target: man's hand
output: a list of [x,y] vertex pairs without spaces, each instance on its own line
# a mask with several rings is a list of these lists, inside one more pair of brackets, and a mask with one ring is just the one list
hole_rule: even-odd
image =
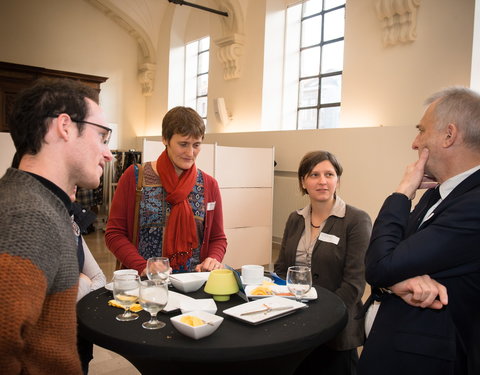
[[418,160],[415,162],[407,166],[407,167],[402,180],[397,188],[396,192],[406,195],[410,199],[414,199],[417,188],[426,188],[421,186],[423,181],[424,183],[428,178],[431,182],[433,180],[430,178],[425,176],[425,165],[428,159],[429,151],[428,149],[424,148],[421,152]]
[[223,265],[215,259],[213,258],[208,257],[200,264],[199,264],[195,267],[195,271],[198,272],[213,271],[211,270],[223,268]]
[[448,304],[448,296],[446,287],[431,278],[427,275],[423,275],[407,279],[392,286],[389,289],[398,296],[402,298],[407,304],[418,307],[435,309],[439,309]]

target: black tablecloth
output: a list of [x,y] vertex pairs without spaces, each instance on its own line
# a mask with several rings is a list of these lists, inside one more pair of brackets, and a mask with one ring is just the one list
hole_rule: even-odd
[[[245,302],[238,296],[234,294],[228,302],[216,302],[218,309],[216,314],[224,317],[224,321],[212,335],[198,340],[183,335],[174,328],[169,318],[178,315],[180,311],[159,314],[159,319],[168,324],[164,328],[157,330],[142,329],[141,324],[149,319],[149,313],[141,311],[137,320],[130,322],[119,322],[115,318],[122,310],[107,305],[109,300],[113,298],[112,293],[102,288],[87,295],[78,302],[77,311],[80,335],[103,347],[118,353],[128,359],[144,374],[162,372],[168,368],[169,374],[204,369],[208,373],[252,373],[253,369],[281,374],[290,374],[301,360],[315,347],[330,340],[346,325],[347,313],[344,303],[334,294],[322,288],[317,287],[318,299],[308,302],[308,308],[299,310],[290,315],[254,326],[224,314],[223,310]],[[201,290],[187,295],[194,298],[211,298]]]

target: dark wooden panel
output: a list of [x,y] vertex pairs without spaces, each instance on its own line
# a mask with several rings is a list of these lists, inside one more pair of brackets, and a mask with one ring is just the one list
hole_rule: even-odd
[[38,78],[67,78],[80,81],[93,88],[100,94],[100,85],[109,78],[78,73],[55,70],[38,67],[17,64],[5,62],[0,62],[0,132],[9,132],[8,120],[16,95],[22,90],[32,85]]

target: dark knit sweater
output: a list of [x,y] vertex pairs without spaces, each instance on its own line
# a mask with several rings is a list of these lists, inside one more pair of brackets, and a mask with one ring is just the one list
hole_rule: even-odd
[[4,307],[0,320],[0,372],[7,374],[82,374],[76,346],[76,300],[78,277],[79,272],[76,255],[76,245],[69,215],[65,205],[54,193],[29,174],[15,169],[9,169],[0,180],[0,205],[2,212],[0,216],[0,294]]

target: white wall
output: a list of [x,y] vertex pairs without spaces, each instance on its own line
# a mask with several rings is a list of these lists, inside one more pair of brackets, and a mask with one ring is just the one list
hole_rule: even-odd
[[417,121],[416,115],[421,108],[425,97],[449,85],[461,85],[468,86],[470,82],[471,58],[474,6],[475,0],[424,0],[420,2],[417,17],[417,38],[414,42],[387,47],[383,47],[381,24],[376,15],[374,5],[376,0],[347,1],[345,41],[345,57],[342,95],[341,126],[403,126],[413,124]]
[[[348,203],[364,210],[374,219],[385,198],[395,190],[404,172],[406,165],[416,160],[417,154],[411,148],[411,144],[416,134],[416,130],[413,125],[409,127],[388,127],[291,131],[259,132],[252,133],[208,134],[204,140],[209,143],[216,142],[221,145],[251,147],[275,147],[275,160],[278,164],[275,168],[273,221],[273,237],[278,239],[282,237],[285,223],[289,213],[304,206],[307,201],[300,195],[296,172],[301,159],[306,152],[316,150],[328,150],[337,156],[344,169],[340,184],[339,195]],[[417,113],[419,119],[422,113]]]
[[7,168],[10,167],[13,157],[15,153],[15,148],[12,140],[9,133],[0,132],[0,151],[1,149],[0,158],[0,176],[2,176]]
[[82,0],[18,0],[0,2],[0,61],[36,66],[47,68],[108,77],[107,81],[101,86],[100,100],[108,121],[119,124],[120,147],[124,149],[131,148],[136,136],[144,133],[145,100],[141,93],[141,88],[137,81],[137,43],[127,32],[93,6]]

